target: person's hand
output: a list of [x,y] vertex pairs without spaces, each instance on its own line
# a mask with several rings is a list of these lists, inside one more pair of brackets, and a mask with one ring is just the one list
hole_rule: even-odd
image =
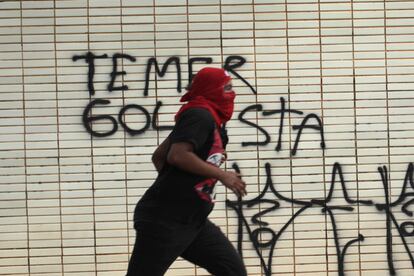
[[223,171],[222,175],[219,179],[223,184],[224,185],[235,193],[238,197],[242,197],[246,195],[247,195],[246,188],[246,183],[241,179],[241,175],[237,173],[233,172]]

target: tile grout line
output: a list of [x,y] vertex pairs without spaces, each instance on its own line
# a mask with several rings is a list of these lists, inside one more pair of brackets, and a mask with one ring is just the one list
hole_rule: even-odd
[[[127,262],[129,262],[129,256],[131,256],[130,243],[130,230],[129,225],[130,227],[129,207],[128,202],[129,202],[128,183],[128,169],[127,146],[127,137],[125,129],[123,131],[123,140],[124,146],[123,144],[124,162],[124,174],[125,180],[124,178],[125,196],[125,204],[126,226],[126,236],[127,234],[126,245],[127,246],[126,250],[128,254],[127,258]],[[121,53],[124,54],[124,40],[123,17],[123,0],[119,0],[120,2],[120,15],[121,37]],[[125,107],[125,92],[126,91],[122,90],[122,103]],[[122,71],[126,71],[124,65],[124,59],[121,60]],[[125,80],[124,74],[122,74],[122,84],[124,84]],[[124,116],[125,118],[125,113]]]
[[[94,255],[94,266],[95,270],[94,272],[95,276],[97,276],[97,240],[96,242],[97,237],[96,216],[95,193],[95,175],[94,164],[93,141],[93,136],[94,135],[90,134],[90,145],[91,167],[91,182],[93,209],[93,235],[94,243],[93,241]],[[86,1],[87,17],[87,40],[88,52],[90,52],[91,39],[90,36],[91,35],[90,28],[90,1],[92,0],[88,0]],[[89,103],[92,99],[92,95],[88,92],[89,98]],[[93,116],[93,112],[92,108],[90,112]],[[92,129],[93,122],[91,122],[91,127]]]
[[[358,138],[357,124],[358,120],[357,119],[357,112],[356,114],[357,106],[356,78],[355,57],[355,37],[354,14],[354,0],[351,0],[351,16],[352,26],[351,24],[352,32],[352,53],[353,87],[353,101],[354,101],[353,105],[354,111],[353,109],[354,115],[354,135],[355,157],[356,183],[357,195],[357,201],[360,197],[359,190],[359,173],[358,150],[358,142],[357,136]],[[358,241],[358,260],[359,274],[360,276],[362,271],[361,260],[361,241]],[[360,206],[358,203],[357,207],[358,219],[358,230],[360,233],[361,226],[360,215]]]
[[[320,107],[322,127],[324,126],[323,121],[324,123],[324,104],[323,106],[324,101],[323,92],[324,94],[323,86],[324,88],[323,81],[323,61],[322,34],[321,20],[322,22],[321,13],[321,2],[322,1],[318,0],[318,22],[319,56],[319,70],[320,82],[319,86],[320,90]],[[325,262],[326,270],[326,275],[330,274],[329,273],[329,239],[328,235],[330,231],[328,229],[328,213],[324,211],[325,237],[325,250],[326,264]],[[325,200],[327,198],[326,193],[327,189],[326,182],[326,160],[325,151],[326,150],[322,149],[322,169],[323,185],[324,189],[323,191]]]
[[[286,59],[287,67],[287,75],[288,101],[287,105],[290,110],[291,97],[290,88],[291,84],[290,77],[291,79],[290,72],[290,56],[289,33],[289,25],[288,0],[284,0],[285,6],[285,19],[286,23],[285,30],[287,50],[287,61]],[[294,198],[293,189],[293,168],[292,151],[291,144],[292,138],[292,134],[291,127],[289,127],[289,166],[290,186],[291,186],[290,190],[290,194],[292,199]],[[296,252],[295,247],[296,249],[295,242],[295,222],[293,219],[292,224],[292,241],[293,247],[292,245],[293,259],[293,275],[296,275]],[[289,126],[292,126],[292,119],[291,114],[292,113],[288,112],[288,116]],[[294,209],[294,204],[295,203],[291,202],[291,216],[292,218],[295,212]]]
[[54,32],[54,62],[55,84],[56,108],[56,123],[57,133],[56,137],[57,143],[57,157],[58,177],[59,199],[59,207],[60,233],[61,255],[61,267],[62,275],[65,275],[64,266],[64,251],[63,238],[62,207],[62,193],[61,180],[60,147],[60,139],[59,132],[60,134],[59,111],[59,107],[58,86],[58,82],[57,61],[57,57],[56,38],[57,40],[56,31],[56,0],[53,0],[53,8],[54,24],[53,28]]
[[23,130],[24,152],[24,162],[25,184],[25,199],[26,207],[27,239],[27,253],[28,271],[28,275],[31,276],[31,268],[30,245],[30,229],[28,205],[28,188],[27,165],[27,150],[26,129],[27,125],[26,118],[26,111],[25,88],[25,83],[24,60],[24,54],[23,31],[23,12],[22,1],[19,1],[20,13],[20,28],[21,50],[20,48],[21,54],[21,66],[22,88],[23,114],[24,132]]

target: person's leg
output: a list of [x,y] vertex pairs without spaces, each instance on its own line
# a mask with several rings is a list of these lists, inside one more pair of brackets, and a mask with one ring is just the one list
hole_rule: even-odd
[[211,273],[216,276],[246,276],[247,274],[244,264],[240,256],[234,247],[218,227],[208,220],[197,236],[181,256],[185,259],[208,270]]
[[132,254],[129,263],[127,274],[127,276],[162,276],[176,259],[185,249],[191,241],[191,233],[187,233],[187,235],[183,236],[186,232],[185,226],[182,230],[175,222],[159,221],[141,221],[135,223],[136,235],[136,240]]

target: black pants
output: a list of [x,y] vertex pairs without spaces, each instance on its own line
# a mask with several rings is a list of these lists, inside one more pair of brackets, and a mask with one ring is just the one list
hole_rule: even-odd
[[164,274],[175,260],[179,256],[208,270],[212,275],[219,276],[246,276],[247,274],[242,260],[235,249],[219,228],[208,220],[202,225],[198,227],[194,226],[166,220],[152,219],[153,220],[139,221],[135,222],[136,236],[136,241],[129,264],[127,276],[160,276]]

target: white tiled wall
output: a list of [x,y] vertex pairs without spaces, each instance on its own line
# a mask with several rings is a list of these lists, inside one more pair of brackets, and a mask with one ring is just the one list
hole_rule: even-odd
[[[157,101],[163,101],[157,118],[161,126],[171,125],[182,93],[177,92],[177,73],[172,63],[164,77],[156,75],[153,68],[149,78],[148,96],[144,95],[146,65],[149,58],[156,57],[160,67],[171,57],[179,57],[183,89],[188,82],[188,59],[207,56],[213,60],[211,66],[221,67],[229,56],[242,56],[247,62],[234,70],[253,87],[257,94],[234,75],[237,94],[235,115],[227,127],[230,135],[228,170],[237,162],[248,185],[248,200],[257,197],[270,179],[283,199],[268,190],[264,198],[279,201],[279,208],[261,217],[278,238],[271,256],[269,247],[259,250],[273,275],[391,275],[393,268],[398,275],[414,275],[414,222],[410,212],[414,212],[414,187],[412,172],[406,180],[406,197],[399,201],[409,164],[414,160],[414,2],[410,0],[146,0],[23,0],[19,1],[0,1],[0,200],[0,275],[30,275],[111,276],[124,275],[135,237],[132,225],[132,213],[136,202],[156,176],[149,158],[157,145],[168,135],[168,131],[157,131],[151,126],[144,133],[132,136],[117,122],[118,130],[108,137],[90,136],[82,122],[82,115],[87,105],[96,98],[110,100],[109,104],[95,106],[89,116],[110,115],[116,120],[122,107],[131,104],[141,105],[152,117]],[[219,185],[216,207],[211,216],[237,247],[238,241],[238,221],[236,212],[225,204],[226,199],[235,200],[234,196]],[[313,200],[328,198],[334,163],[340,164],[349,197],[354,200],[372,200],[370,204],[345,201],[338,173],[329,206],[345,207],[353,209],[331,209],[331,215]],[[243,255],[249,275],[267,275],[265,270],[243,224]],[[326,148],[322,150],[320,134],[314,129],[304,129],[295,156],[292,152],[298,133],[296,127],[311,113],[322,120]],[[118,59],[118,70],[128,74],[116,77],[115,87],[127,84],[128,90],[108,92],[112,69],[112,58],[115,53],[133,56],[137,60]],[[88,66],[84,59],[73,61],[73,56],[82,56],[88,52],[109,57],[95,60],[94,95],[88,93]],[[169,270],[168,275],[208,275],[206,271],[180,259]],[[383,183],[378,167],[387,166],[390,202],[396,202],[389,210],[390,229],[387,249],[387,215],[380,205],[386,203]],[[265,139],[263,133],[239,120],[238,116],[244,109],[256,104],[262,107],[246,113],[243,118],[263,128],[270,136],[267,145],[242,146],[242,142],[259,142]],[[252,216],[271,207],[267,202],[242,207],[251,231],[262,227],[251,220]],[[123,118],[130,128],[139,129],[145,126],[143,112],[131,108]],[[285,112],[280,140],[280,150],[276,150],[281,122],[281,114],[262,114],[282,108],[281,98],[285,99],[286,109],[301,111],[301,114]],[[93,122],[93,130],[104,134],[113,128],[112,123],[107,119]],[[345,244],[363,234],[364,240],[353,244],[344,251]],[[269,231],[259,236],[264,244],[272,238]],[[194,64],[194,72],[204,66],[199,62]],[[271,165],[271,176],[266,173],[265,164]],[[292,198],[308,205],[288,202]],[[317,125],[314,117],[306,125]]]

